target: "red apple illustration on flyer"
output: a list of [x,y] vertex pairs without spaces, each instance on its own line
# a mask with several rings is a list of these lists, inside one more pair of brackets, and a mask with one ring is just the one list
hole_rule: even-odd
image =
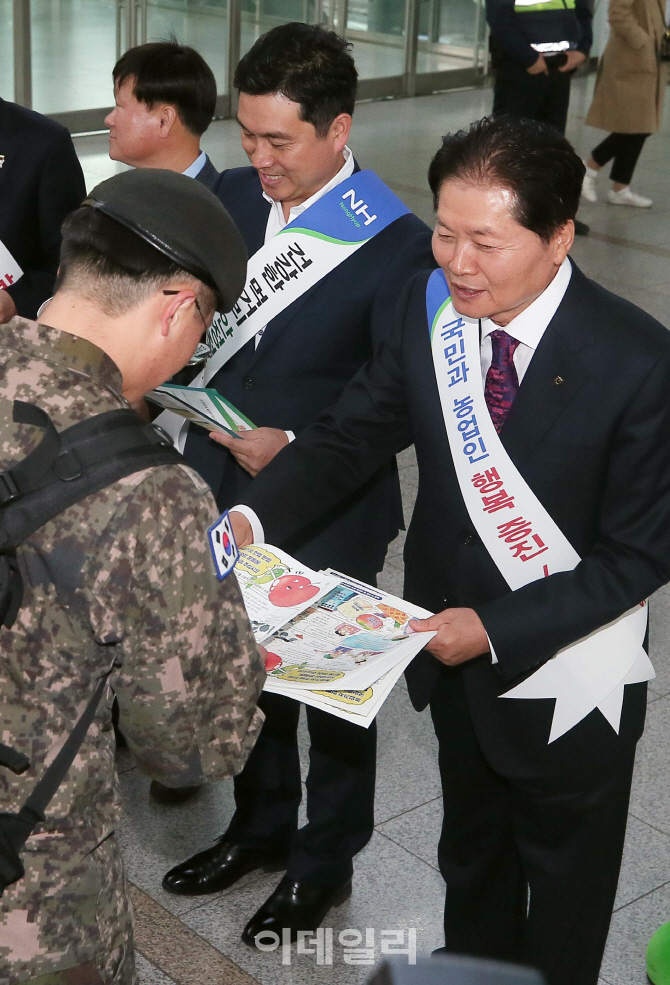
[[337,583],[334,577],[323,572],[315,572],[302,565],[298,561],[274,546],[260,544],[250,546],[240,552],[236,572],[256,641],[260,643],[272,636],[309,606],[331,591]]
[[319,592],[319,587],[311,583],[309,578],[292,574],[282,576],[275,581],[269,591],[268,596],[270,602],[274,605],[280,607],[288,607],[301,604],[314,598]]

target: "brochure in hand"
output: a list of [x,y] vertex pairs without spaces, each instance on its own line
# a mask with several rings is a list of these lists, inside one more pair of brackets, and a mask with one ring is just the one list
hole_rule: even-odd
[[238,432],[255,429],[255,425],[213,388],[201,388],[181,386],[169,383],[158,387],[146,395],[155,404],[211,431],[217,431],[240,437]]
[[413,633],[409,628],[409,619],[429,617],[430,612],[333,570],[314,572],[275,547],[267,545],[253,545],[241,552],[236,571],[256,639],[267,649],[266,669],[268,673],[265,689],[315,706],[365,727],[369,726],[404,669],[435,633]]

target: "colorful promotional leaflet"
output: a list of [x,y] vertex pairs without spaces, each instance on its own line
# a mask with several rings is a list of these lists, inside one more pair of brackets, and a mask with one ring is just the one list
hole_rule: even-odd
[[256,641],[265,645],[267,640],[334,588],[338,580],[325,572],[314,572],[273,545],[251,545],[240,552],[236,567],[236,574]]
[[24,273],[12,255],[4,244],[0,240],[0,289],[5,289],[10,287],[18,281]]
[[185,387],[172,384],[164,384],[147,394],[147,399],[178,416],[207,429],[227,433],[239,438],[238,432],[255,429],[255,425],[215,390],[211,388],[204,388]]
[[332,590],[311,605],[264,643],[269,655],[268,670],[274,682],[280,681],[289,690],[317,689],[321,691],[366,690],[408,655],[415,656],[433,634],[414,634],[409,628],[410,618],[426,618],[430,614],[382,591],[328,569],[326,575],[339,579]]
[[[366,728],[369,728],[397,681],[414,657],[414,653],[410,653],[391,670],[369,687],[363,690],[315,691],[302,689],[300,692],[287,695],[304,703]],[[276,685],[270,675],[264,689],[272,693],[287,694],[286,690],[281,685]]]
[[[248,262],[245,288],[233,309],[226,313],[217,313],[207,334],[207,342],[212,354],[191,386],[205,387],[222,366],[244,345],[302,295],[394,221],[410,211],[403,203],[372,171],[361,171],[342,182],[307,209],[261,247]],[[157,422],[170,434],[177,448],[183,452],[188,424],[181,418],[163,414]]]
[[267,650],[266,667],[268,674],[265,689],[306,703],[368,727],[407,665],[435,634],[410,632],[409,619],[428,617],[429,612],[331,569],[324,572],[311,571],[277,548],[266,545],[253,545],[241,552],[236,571],[255,636]]
[[[471,520],[488,552],[513,591],[540,578],[576,568],[581,559],[520,474],[502,444],[487,409],[482,381],[478,321],[461,317],[453,307],[444,273],[438,269],[431,274],[427,287],[426,303],[434,365],[447,436],[461,492]],[[563,649],[520,684],[500,697],[507,698],[556,698],[549,743],[562,736],[597,707],[618,733],[625,684],[651,680],[656,674],[642,646],[647,627],[647,605],[643,601],[608,625]]]

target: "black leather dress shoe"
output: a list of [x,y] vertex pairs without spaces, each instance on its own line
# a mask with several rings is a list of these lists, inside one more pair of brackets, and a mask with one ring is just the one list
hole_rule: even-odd
[[172,788],[163,784],[158,781],[152,780],[150,786],[150,797],[157,802],[167,804],[172,804],[183,803],[193,798],[203,786],[202,784],[195,785],[177,788]]
[[245,874],[259,868],[269,872],[282,870],[286,868],[288,852],[272,852],[252,851],[229,840],[223,836],[214,846],[199,853],[170,870],[163,879],[162,884],[164,889],[173,894],[191,896],[204,895],[220,891],[232,885]]
[[580,236],[586,236],[590,233],[590,228],[587,224],[580,220],[574,219],[575,235]]
[[257,936],[264,932],[274,932],[282,939],[282,928],[291,928],[291,941],[296,941],[298,931],[314,932],[322,923],[330,909],[340,905],[351,896],[352,888],[351,879],[339,884],[315,885],[295,881],[285,875],[276,889],[247,924],[242,934],[242,941],[255,948]]

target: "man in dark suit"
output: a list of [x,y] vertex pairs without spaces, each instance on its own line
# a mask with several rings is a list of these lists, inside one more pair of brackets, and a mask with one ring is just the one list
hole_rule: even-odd
[[[410,695],[418,711],[429,705],[439,742],[445,813],[437,857],[447,884],[445,915],[446,950],[538,965],[551,985],[596,985],[617,885],[636,742],[643,730],[648,672],[621,669],[622,637],[600,657],[592,682],[610,681],[597,698],[564,677],[560,651],[632,610],[670,578],[670,336],[651,316],[589,281],[568,258],[584,167],[565,139],[544,124],[498,117],[446,138],[428,173],[438,209],[433,247],[474,354],[470,368],[500,438],[488,427],[501,457],[506,453],[535,498],[580,557],[574,570],[552,566],[513,592],[483,540],[482,517],[465,506],[471,494],[458,481],[436,377],[427,307],[427,273],[418,274],[406,291],[387,339],[337,403],[264,470],[242,497],[247,516],[232,513],[240,545],[250,540],[249,515],[262,525],[267,542],[285,541],[364,482],[381,463],[414,440],[419,468],[419,492],[405,547],[406,597],[439,614],[412,625],[438,634],[406,671]],[[538,698],[500,697],[539,672],[560,676],[561,688],[534,688]],[[572,723],[550,741],[553,717],[582,703]],[[496,525],[516,517],[515,511],[501,508]]]
[[63,126],[37,113],[16,104],[0,99],[0,240],[24,273],[15,284],[0,292],[0,323],[5,323],[16,314],[35,319],[38,308],[52,295],[58,264],[62,222],[68,214],[80,205],[85,196],[84,178],[70,135]]
[[211,123],[215,111],[217,91],[213,72],[197,50],[170,41],[149,43],[129,49],[119,59],[113,69],[115,107],[104,121],[109,128],[110,158],[137,167],[167,169],[191,176],[212,190],[219,175],[206,153],[200,149],[200,139]]
[[[367,843],[373,831],[376,742],[375,726],[365,730],[313,708],[306,708],[311,745],[307,793],[308,825],[296,831],[302,784],[296,735],[301,705],[281,696],[264,694],[260,702],[267,719],[251,761],[235,782],[236,812],[221,841],[168,873],[163,884],[169,891],[186,894],[210,893],[230,885],[245,872],[267,864],[288,870],[276,891],[245,928],[243,939],[252,944],[259,929],[316,929],[331,906],[350,892],[353,856]],[[238,503],[252,479],[288,443],[330,405],[382,341],[402,287],[416,271],[433,266],[428,227],[408,213],[395,220],[268,323],[208,381],[259,427],[238,439],[216,443],[202,429],[190,429],[184,456],[208,481],[222,510]],[[241,230],[251,256],[286,225],[360,169],[347,145],[358,77],[346,42],[329,31],[299,23],[276,27],[258,41],[238,66],[235,82],[240,91],[238,118],[251,167],[224,172],[215,191]],[[277,544],[313,568],[332,566],[371,583],[382,568],[387,546],[403,523],[396,465],[386,460],[371,472],[366,484],[297,537],[284,538]]]

